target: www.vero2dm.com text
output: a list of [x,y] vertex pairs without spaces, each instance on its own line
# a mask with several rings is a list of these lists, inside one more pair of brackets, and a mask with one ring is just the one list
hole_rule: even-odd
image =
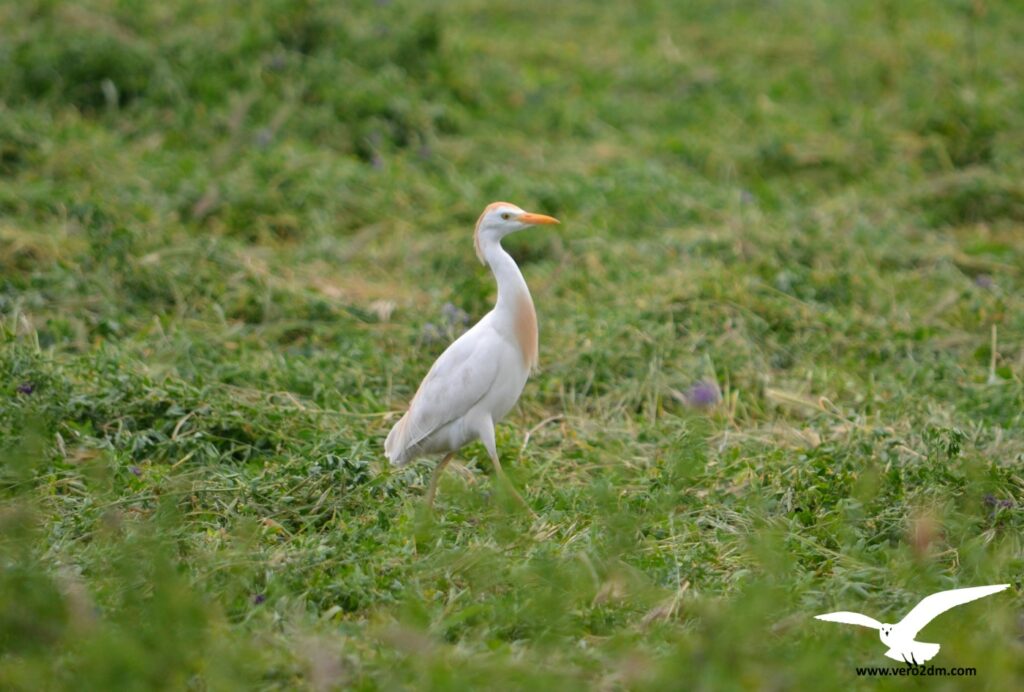
[[913,677],[917,676],[924,677],[972,677],[978,675],[975,667],[958,667],[948,668],[930,665],[926,666],[855,667],[857,676],[866,677]]

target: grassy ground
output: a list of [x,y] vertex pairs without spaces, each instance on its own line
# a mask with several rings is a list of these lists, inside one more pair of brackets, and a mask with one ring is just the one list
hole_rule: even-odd
[[[848,608],[895,622],[921,597],[939,589],[1012,581],[1011,591],[946,614],[921,635],[944,646],[934,665],[977,667],[976,679],[890,680],[905,685],[1008,689],[1024,685],[1022,606],[1024,507],[1024,10],[1010,1],[584,3],[452,1],[445,2],[31,0],[0,5],[0,688],[9,689],[553,688],[596,689],[876,687],[853,667],[887,663],[875,632],[811,620],[812,614]],[[483,448],[470,446],[442,485],[436,521],[418,511],[430,463],[390,472],[383,462],[382,439],[445,341],[490,307],[493,282],[472,254],[473,219],[495,198],[561,217],[563,226],[510,239],[539,307],[542,365],[499,435],[499,453],[539,518],[531,521],[495,487]],[[699,405],[709,387],[721,392],[719,404]]]

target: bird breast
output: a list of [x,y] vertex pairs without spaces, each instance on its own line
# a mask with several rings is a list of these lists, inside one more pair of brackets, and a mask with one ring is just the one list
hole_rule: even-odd
[[499,423],[516,404],[525,386],[530,370],[510,348],[500,364],[501,373],[496,379],[491,389],[480,402],[478,409],[481,413],[486,413],[493,423]]
[[538,352],[538,329],[536,313],[532,299],[528,291],[524,291],[517,296],[514,311],[514,333],[517,344],[522,355],[525,366],[531,368],[537,366]]

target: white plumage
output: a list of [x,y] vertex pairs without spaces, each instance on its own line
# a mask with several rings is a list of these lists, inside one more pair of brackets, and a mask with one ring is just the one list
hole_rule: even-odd
[[878,630],[880,640],[890,648],[884,654],[891,659],[916,665],[926,662],[935,656],[941,648],[939,644],[917,641],[916,637],[921,630],[939,615],[953,608],[1007,589],[1009,584],[995,585],[948,590],[929,595],[923,599],[897,624],[882,623],[866,615],[848,611],[841,611],[815,616],[820,620],[861,626]]
[[428,504],[432,504],[438,477],[455,451],[478,438],[485,446],[498,474],[502,472],[495,445],[494,427],[516,403],[537,360],[538,338],[536,314],[528,287],[515,261],[501,246],[500,241],[507,234],[535,225],[559,223],[553,217],[526,212],[512,203],[497,202],[488,206],[478,220],[475,231],[475,245],[479,259],[491,268],[497,282],[498,294],[495,307],[476,324],[448,347],[436,361],[422,382],[407,411],[390,432],[385,442],[385,453],[393,465],[402,466],[423,455],[447,453],[435,469],[428,492]]

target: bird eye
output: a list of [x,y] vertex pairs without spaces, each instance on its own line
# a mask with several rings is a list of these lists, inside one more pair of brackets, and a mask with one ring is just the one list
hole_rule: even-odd
[[501,218],[504,220],[509,220],[511,215],[507,212],[501,214]]

